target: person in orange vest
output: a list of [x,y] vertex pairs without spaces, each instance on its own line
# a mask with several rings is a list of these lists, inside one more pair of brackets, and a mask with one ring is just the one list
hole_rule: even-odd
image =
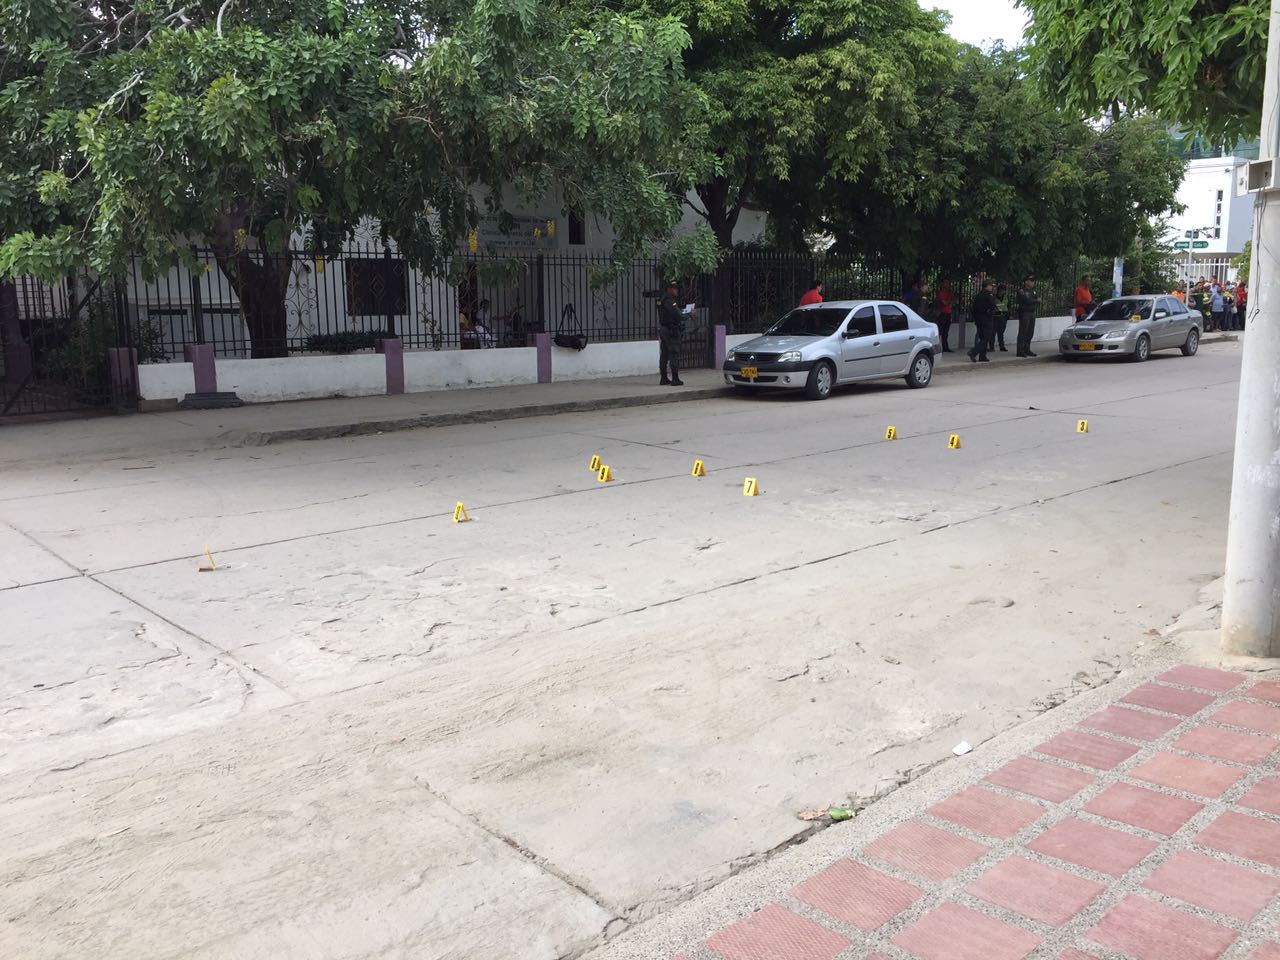
[[1081,277],[1080,282],[1074,293],[1075,314],[1077,320],[1083,319],[1088,313],[1093,304],[1093,298],[1090,286],[1090,276],[1086,274]]
[[801,298],[799,302],[800,307],[823,303],[822,291],[823,285],[820,280],[815,279],[812,283],[809,289]]

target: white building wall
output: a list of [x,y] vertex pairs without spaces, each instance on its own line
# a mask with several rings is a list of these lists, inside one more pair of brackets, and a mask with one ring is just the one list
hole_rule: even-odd
[[[1221,157],[1190,161],[1177,197],[1178,201],[1185,209],[1169,218],[1170,231],[1165,238],[1171,243],[1189,242],[1184,233],[1190,230],[1202,230],[1199,240],[1208,244],[1204,247],[1190,250],[1193,276],[1235,274],[1224,264],[1242,251],[1253,234],[1254,197],[1250,196],[1236,197],[1234,189],[1238,167],[1248,162],[1245,158]],[[1218,236],[1206,236],[1204,230],[1215,230]],[[1188,251],[1180,251],[1178,256],[1185,261]]]

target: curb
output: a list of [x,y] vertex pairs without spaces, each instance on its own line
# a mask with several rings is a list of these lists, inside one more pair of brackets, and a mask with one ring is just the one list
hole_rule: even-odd
[[436,427],[483,423],[570,413],[684,402],[728,396],[726,387],[710,388],[698,388],[671,394],[633,395],[620,397],[438,414],[422,414],[408,417],[266,431],[234,431],[220,435],[218,440],[229,446],[261,446],[290,441],[328,439]]
[[[241,447],[260,446],[296,441],[332,439],[429,428],[495,422],[553,415],[686,402],[727,397],[734,395],[728,387],[695,388],[667,394],[642,394],[592,400],[575,401],[438,414],[421,414],[408,417],[262,431],[235,431],[222,434],[217,439],[224,445]],[[1051,353],[1044,353],[1023,363],[1015,363],[1010,359],[986,365],[951,361],[937,366],[935,374],[992,372],[997,369],[1022,369],[1029,365],[1060,360],[1057,350]],[[1201,344],[1238,341],[1238,336],[1228,334],[1203,338]]]

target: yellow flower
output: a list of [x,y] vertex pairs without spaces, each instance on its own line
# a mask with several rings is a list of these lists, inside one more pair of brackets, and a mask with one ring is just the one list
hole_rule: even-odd
[[549,237],[555,237],[556,223],[554,219],[546,221],[546,235]]
[[467,239],[468,248],[471,253],[476,253],[478,249],[478,236],[477,231],[473,229],[469,233]]
[[535,228],[533,231],[533,237],[536,239],[540,239],[542,235],[542,231],[541,228]]

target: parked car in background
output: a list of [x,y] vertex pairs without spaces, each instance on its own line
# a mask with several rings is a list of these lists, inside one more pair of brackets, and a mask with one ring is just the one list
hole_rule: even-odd
[[724,381],[744,392],[802,388],[810,399],[825,399],[836,386],[849,383],[902,377],[913,388],[927,387],[932,379],[934,357],[942,349],[938,328],[898,301],[833,301],[794,309],[760,336],[736,347],[723,364]]
[[1060,336],[1060,353],[1065,359],[1076,360],[1087,357],[1120,356],[1142,363],[1156,350],[1179,348],[1186,357],[1197,353],[1201,332],[1202,316],[1190,311],[1177,297],[1161,295],[1115,297],[1100,304],[1082,320],[1065,329]]

